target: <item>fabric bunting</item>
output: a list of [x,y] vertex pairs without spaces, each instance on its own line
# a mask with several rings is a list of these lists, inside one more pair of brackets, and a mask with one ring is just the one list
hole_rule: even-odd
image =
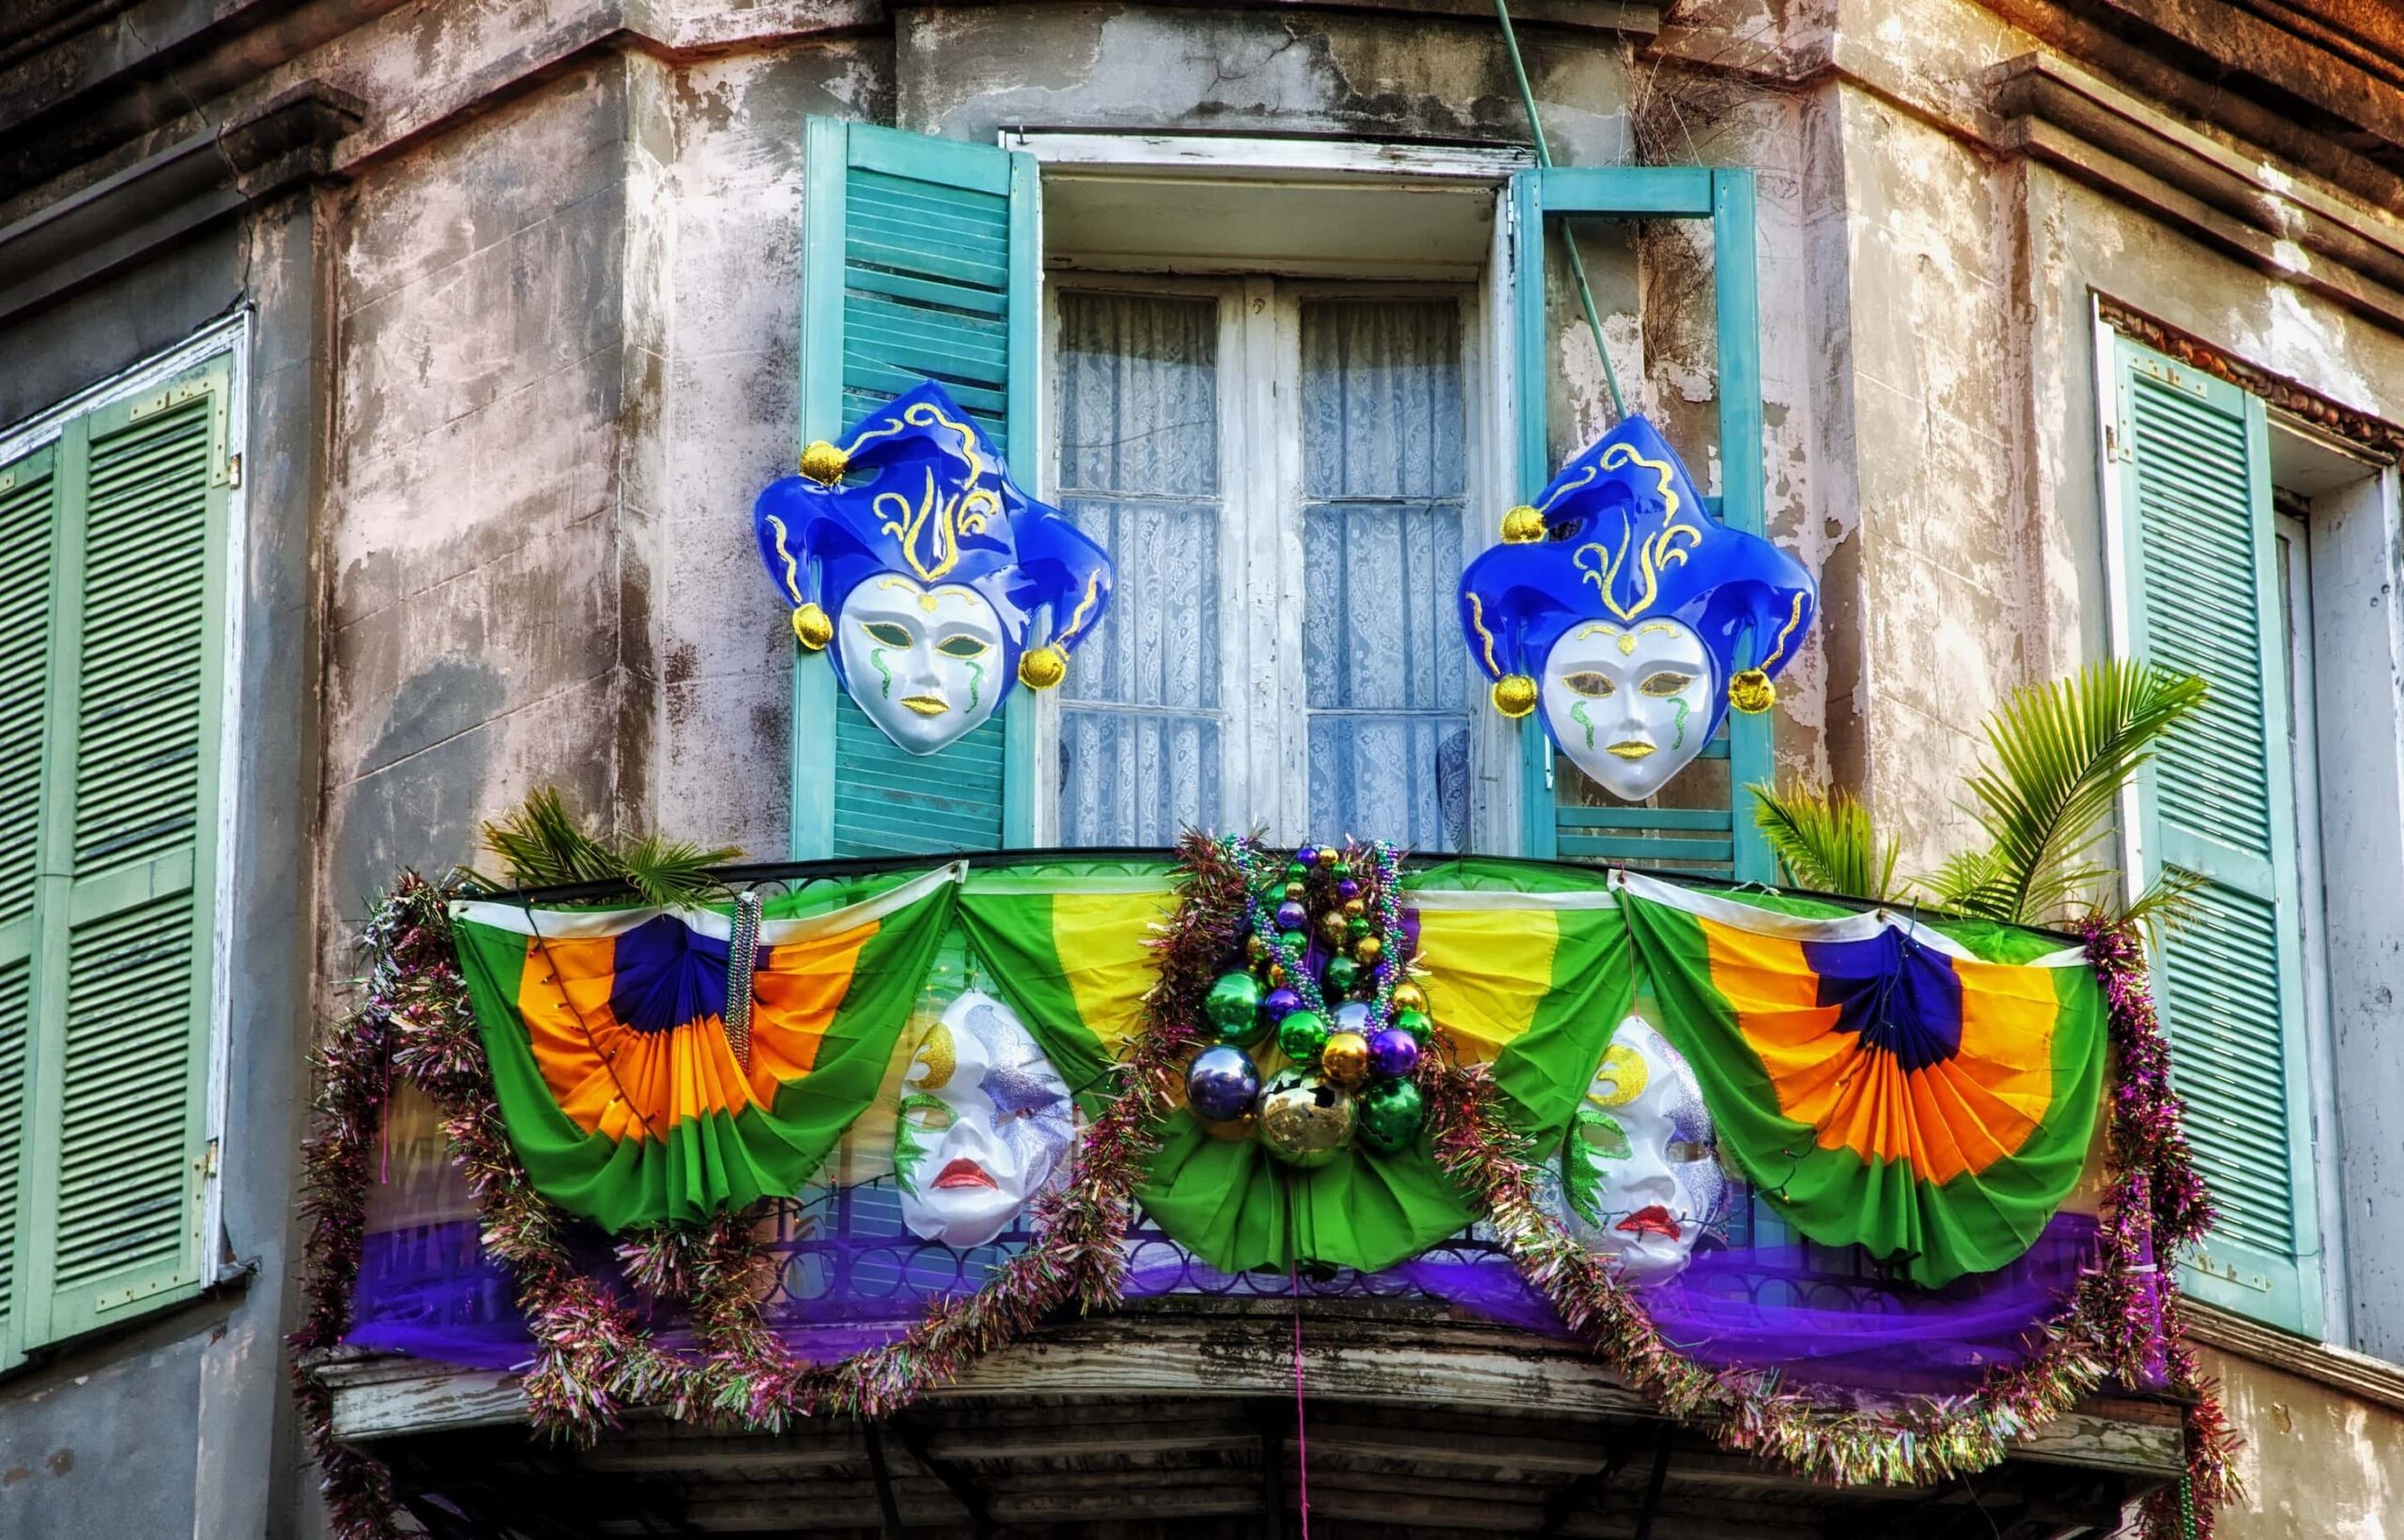
[[1662,1006],[1663,1027],[1698,1072],[1725,1152],[1796,1229],[1826,1245],[1858,1243],[1925,1287],[2004,1266],[2030,1246],[2079,1179],[2101,1111],[2105,1037],[2102,994],[2080,948],[2000,961],[1964,941],[2008,945],[2027,939],[1950,934],[1884,912],[1808,918],[1628,875],[1619,895],[1640,962]]
[[722,912],[552,911],[486,901],[460,901],[452,907],[457,950],[509,1137],[532,1181],[553,1202],[612,1231],[642,1224],[698,1221],[762,1196],[796,1194],[878,1089],[932,953],[951,919],[963,867],[939,868],[854,904],[804,916],[810,895],[778,899],[765,906],[756,957],[748,1070],[737,1060],[724,1032],[731,923]]

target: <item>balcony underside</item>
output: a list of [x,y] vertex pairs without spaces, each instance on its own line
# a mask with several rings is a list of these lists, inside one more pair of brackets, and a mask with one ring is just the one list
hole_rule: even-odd
[[[531,1436],[514,1378],[381,1358],[328,1363],[339,1434],[388,1462],[408,1507],[431,1532],[463,1539],[668,1534],[1016,1536],[1079,1532],[1205,1537],[1290,1533],[1300,1488],[1290,1313],[1260,1301],[1179,1301],[1047,1328],[879,1426],[829,1419],[774,1436],[701,1429],[641,1414],[590,1451],[573,1451]],[[2181,1457],[2177,1407],[2155,1399],[2097,1398],[2022,1441],[2005,1466],[1941,1487],[1838,1489],[1812,1485],[1663,1422],[1577,1347],[1385,1307],[1312,1308],[1303,1322],[1310,1522],[1315,1536],[1640,1535],[1664,1540],[1910,1536],[2062,1540],[2112,1533],[2124,1504],[2176,1477]]]

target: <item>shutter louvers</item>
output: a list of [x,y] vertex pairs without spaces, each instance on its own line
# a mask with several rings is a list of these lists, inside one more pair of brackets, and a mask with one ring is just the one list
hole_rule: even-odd
[[2119,339],[2117,417],[2126,442],[2122,504],[2135,656],[2208,680],[2206,702],[2170,735],[2140,783],[2140,840],[2148,879],[2166,871],[2198,878],[2192,915],[2157,947],[2158,994],[2199,1166],[2217,1197],[2221,1219],[2187,1278],[2197,1296],[2290,1329],[2317,1334],[2322,1316],[2305,1070],[2291,765],[2285,735],[2287,660],[2275,585],[2265,414],[2258,398]]
[[[1015,427],[1033,425],[1036,285],[1032,161],[1004,150],[816,117],[808,126],[806,175],[802,438],[839,441],[848,424],[928,377],[939,381],[1007,457]],[[943,752],[921,758],[902,752],[847,699],[838,700],[827,659],[804,655],[797,660],[794,701],[794,855],[854,856],[994,848],[1025,841],[1033,770],[1028,697],[1022,690],[992,720]],[[1030,485],[1035,448],[1028,443],[1011,459],[1014,476]]]
[[29,1051],[31,972],[29,959],[20,957],[0,966],[0,1366],[13,1361],[13,1303],[20,1267],[17,1217],[22,1159],[27,1148],[23,1123],[27,1110],[26,1082],[31,1064]]
[[[9,485],[0,492],[0,932],[30,917],[34,903],[41,800],[43,730],[50,656],[49,641],[54,513],[54,452],[46,449],[1,474]],[[0,958],[22,958],[30,948],[23,941],[12,947],[0,937]]]

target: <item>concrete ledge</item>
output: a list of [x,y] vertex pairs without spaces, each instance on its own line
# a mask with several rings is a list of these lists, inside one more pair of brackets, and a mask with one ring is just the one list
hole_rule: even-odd
[[2293,1336],[2211,1306],[2189,1301],[2184,1308],[2190,1336],[2196,1341],[2334,1389],[2396,1412],[2404,1412],[2404,1367],[2354,1351]]

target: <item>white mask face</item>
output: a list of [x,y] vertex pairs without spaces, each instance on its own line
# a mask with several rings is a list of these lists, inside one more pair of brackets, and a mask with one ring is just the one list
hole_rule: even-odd
[[1561,1185],[1569,1226],[1591,1250],[1612,1260],[1625,1279],[1635,1284],[1660,1282],[1685,1270],[1702,1229],[1717,1217],[1727,1186],[1714,1158],[1711,1125],[1691,1070],[1667,1040],[1641,1017],[1629,1016],[1618,1028],[1564,1144]]
[[1074,1132],[1073,1107],[1064,1082],[1018,1019],[997,998],[973,990],[961,995],[927,1031],[906,1070],[897,1122],[895,1160],[903,1220],[913,1234],[960,1249],[985,1244],[1010,1224],[1060,1166]]
[[1609,622],[1580,622],[1554,644],[1546,661],[1540,701],[1555,741],[1583,773],[1615,796],[1631,802],[1650,796],[1700,753],[1709,729],[1711,693],[1717,686],[1713,664],[1699,637],[1682,622],[1645,620],[1624,625]]
[[993,604],[974,589],[955,583],[926,590],[908,578],[886,573],[857,584],[843,603],[837,636],[846,686],[863,712],[902,748],[915,755],[932,754],[954,743],[991,717],[1005,691],[1003,631]]

